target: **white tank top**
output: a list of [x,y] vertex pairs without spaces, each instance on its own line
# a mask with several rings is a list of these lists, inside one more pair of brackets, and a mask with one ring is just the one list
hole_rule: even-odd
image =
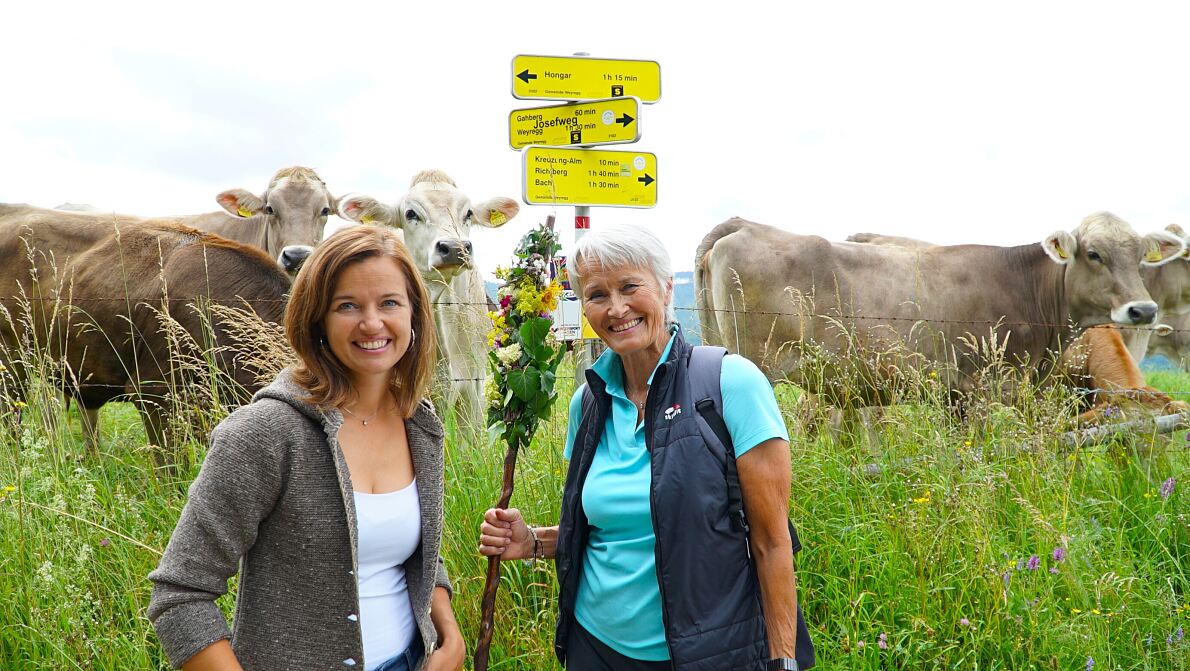
[[357,542],[359,615],[366,671],[371,671],[390,658],[408,648],[417,632],[407,589],[404,564],[419,546],[421,524],[419,498],[415,480],[401,490],[380,494],[354,493],[357,522]]

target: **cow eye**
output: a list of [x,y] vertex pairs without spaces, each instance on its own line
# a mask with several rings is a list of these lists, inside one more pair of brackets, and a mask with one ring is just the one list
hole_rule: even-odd
[[1088,260],[1098,262],[1102,262],[1102,258],[1098,252],[1092,250],[1087,252],[1087,256]]
[[405,212],[405,219],[408,221],[418,221],[421,219],[414,210],[410,209]]
[[272,215],[274,214],[274,210],[272,206],[270,205],[266,205],[265,210],[265,211],[268,215]]
[[325,217],[330,215],[330,211],[329,207],[323,207],[321,211],[321,216]]
[[473,212],[472,210],[468,210],[465,215],[464,220],[467,221],[471,220],[473,216]]

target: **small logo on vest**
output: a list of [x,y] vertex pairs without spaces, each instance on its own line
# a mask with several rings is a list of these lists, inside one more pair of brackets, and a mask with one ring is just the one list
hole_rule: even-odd
[[664,413],[665,420],[671,420],[682,412],[679,404],[674,404],[674,405],[666,409]]

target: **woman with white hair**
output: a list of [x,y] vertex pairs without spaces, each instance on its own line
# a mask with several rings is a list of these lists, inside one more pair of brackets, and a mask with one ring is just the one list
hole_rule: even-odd
[[804,669],[814,665],[813,649],[798,607],[793,556],[799,545],[788,521],[791,469],[788,435],[769,383],[756,366],[742,357],[687,344],[673,314],[673,280],[668,253],[656,236],[642,228],[617,226],[590,232],[579,240],[567,266],[589,323],[608,348],[587,373],[587,382],[571,398],[565,454],[569,461],[559,526],[529,527],[518,509],[489,509],[480,528],[480,554],[508,559],[555,558],[560,588],[555,650],[560,661],[572,671],[641,670]]

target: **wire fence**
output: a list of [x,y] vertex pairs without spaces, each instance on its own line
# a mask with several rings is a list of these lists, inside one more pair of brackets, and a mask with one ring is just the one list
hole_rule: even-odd
[[[995,331],[1011,331],[1013,327],[1043,327],[1053,329],[1074,329],[1072,324],[1046,321],[933,318],[921,316],[883,316],[843,312],[781,311],[723,308],[715,308],[712,312],[733,317],[742,316],[784,317],[802,320],[819,320],[844,325],[848,322],[863,323],[906,323],[936,325],[980,326]],[[165,303],[192,305],[206,302],[245,305],[286,303],[286,299],[254,299],[237,295],[229,297],[219,298],[208,296],[182,298],[165,296],[140,298],[126,297],[92,297],[46,296],[16,297],[10,300],[17,302],[58,303],[67,308],[79,302],[105,302],[153,306]],[[1075,392],[1087,394],[1114,394],[1190,396],[1190,390],[1157,391],[1149,389],[1122,388],[1074,387]],[[1167,325],[1151,326],[1121,326],[1109,323],[1091,326],[1086,328],[1118,328],[1122,331],[1150,331],[1160,337],[1172,333],[1188,333],[1190,328],[1175,328]],[[70,385],[73,389],[127,389],[130,385],[79,381]],[[438,301],[435,306],[481,308],[485,311],[490,307],[488,302],[462,301]],[[449,377],[438,380],[451,383],[486,381],[487,377]],[[675,312],[697,316],[701,311],[698,307],[674,306]],[[698,320],[686,319],[686,323],[693,328],[695,336],[701,336]],[[128,331],[122,330],[119,335],[126,335]],[[136,337],[145,338],[139,332]]]

